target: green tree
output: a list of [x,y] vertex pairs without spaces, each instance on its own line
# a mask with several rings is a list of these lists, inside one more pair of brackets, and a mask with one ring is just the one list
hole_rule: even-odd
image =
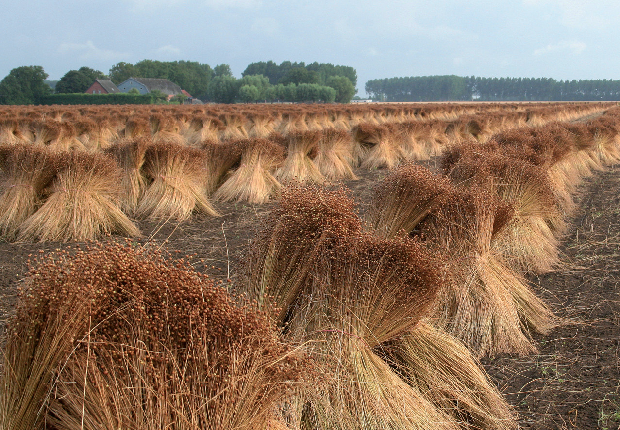
[[136,73],[133,77],[138,77],[160,79],[170,79],[171,72],[174,67],[174,63],[168,62],[163,62],[154,60],[150,60],[146,59],[139,62],[135,64]]
[[[187,91],[193,96],[202,99],[207,97],[209,81],[215,76],[214,70],[207,64],[202,64],[197,62],[183,61],[165,62],[150,60],[142,60],[134,65],[127,63],[119,63],[110,70],[110,77],[117,85],[130,77],[143,78],[168,79]],[[220,68],[223,73],[225,73],[224,69]]]
[[0,104],[9,104],[13,105],[38,103],[40,98],[51,93],[51,88],[44,82],[48,75],[44,70],[42,66],[23,66],[13,69],[0,83]]
[[278,99],[277,93],[275,85],[271,85],[266,89],[264,98],[265,100],[270,102],[277,101]]
[[102,72],[86,67],[82,67],[77,70],[71,70],[62,77],[56,85],[55,90],[56,93],[83,93],[94,83],[96,79],[102,79],[106,77]]
[[239,90],[239,98],[242,102],[247,103],[255,102],[261,99],[260,95],[261,95],[260,89],[253,85],[242,85]]
[[233,75],[232,71],[229,65],[227,64],[219,64],[214,67],[214,76],[217,77],[232,77]]
[[257,87],[259,94],[255,100],[266,99],[266,95],[267,89],[271,87],[269,80],[266,76],[260,75],[248,75],[243,77],[239,80],[239,84],[241,87],[247,85]]
[[[263,62],[250,63],[242,74],[242,76],[255,75],[261,74],[267,77],[272,85],[276,85],[279,83],[287,84],[292,82],[296,84],[303,83],[317,83],[321,85],[326,85],[327,79],[333,76],[342,76],[346,77],[352,82],[354,87],[357,85],[357,75],[355,69],[349,66],[335,65],[328,63],[321,63],[315,62],[307,65],[303,62],[296,62],[284,61],[279,65],[271,61]],[[312,78],[308,79],[308,74],[300,71],[291,72],[294,74],[286,77],[293,69],[304,69],[308,72],[312,72]]]
[[149,93],[149,94],[152,98],[153,103],[160,104],[162,104],[168,101],[168,94],[162,92],[158,90],[154,90],[150,92]]
[[234,103],[237,97],[239,89],[239,84],[237,79],[231,76],[217,76],[209,82],[208,93],[208,99],[217,103]]
[[174,103],[176,103],[183,104],[188,97],[184,94],[178,94],[174,96],[173,96],[171,100],[170,101]]
[[352,83],[355,88],[357,81],[357,75],[355,69],[349,66],[335,65],[328,63],[322,63],[314,62],[314,63],[307,65],[305,69],[312,71],[316,71],[320,76],[320,85],[326,85],[327,81],[330,77],[335,76],[347,77]]
[[312,71],[308,70],[303,67],[296,67],[290,69],[283,78],[278,82],[285,85],[291,83],[298,84],[320,84],[320,76],[317,71]]
[[337,95],[337,91],[334,88],[327,86],[320,86],[319,97],[319,101],[326,103],[334,103]]
[[342,76],[332,76],[327,78],[326,85],[332,88],[336,91],[335,101],[339,103],[349,103],[357,91],[350,80],[346,77]]
[[117,85],[130,78],[137,76],[137,70],[135,66],[130,63],[120,62],[110,68],[109,75],[110,79]]
[[284,74],[281,67],[271,60],[267,62],[261,62],[253,63],[249,64],[243,73],[242,71],[242,77],[253,75],[262,75],[267,77],[271,85],[276,85],[280,79],[284,76]]
[[200,99],[206,98],[208,90],[208,85],[214,74],[213,69],[207,64],[202,64],[197,62],[179,61],[174,63],[169,79],[177,84],[182,88],[189,92],[191,95]]
[[274,87],[275,89],[276,100],[290,102],[296,101],[297,97],[297,86],[292,83],[287,85],[279,84]]
[[333,88],[316,84],[311,84],[303,83],[296,86],[296,101],[301,102],[333,102],[336,96],[336,92]]
[[55,90],[56,93],[82,93],[86,91],[93,82],[86,76],[76,70],[71,70],[65,74],[56,85]]
[[103,72],[84,66],[79,69],[78,68],[78,72],[82,73],[94,82],[97,79],[108,79],[108,78]]

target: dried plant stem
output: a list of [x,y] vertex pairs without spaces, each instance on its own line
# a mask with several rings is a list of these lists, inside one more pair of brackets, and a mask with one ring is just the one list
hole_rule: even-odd
[[62,166],[50,188],[50,195],[43,205],[22,224],[17,240],[22,241],[75,241],[94,240],[102,235],[115,233],[132,237],[141,235],[139,230],[116,205],[119,193],[120,173],[115,163],[107,157],[100,155],[93,155],[77,152],[65,154],[61,161]]
[[149,146],[145,153],[144,171],[147,177],[152,181],[146,190],[136,210],[137,218],[187,220],[194,209],[211,216],[219,216],[207,198],[205,186],[206,167],[206,154],[199,150],[173,144],[158,143]]
[[407,382],[416,388],[439,409],[451,415],[459,422],[467,422],[472,428],[491,429],[513,429],[517,427],[511,408],[501,394],[488,379],[480,365],[463,344],[448,334],[426,322],[421,322],[407,335],[398,339],[394,343],[383,349],[389,360],[393,361]]
[[13,241],[17,236],[19,230],[26,219],[35,213],[43,202],[44,196],[44,191],[50,184],[56,174],[57,166],[57,157],[46,148],[36,148],[29,145],[18,144],[0,147],[0,236]]
[[323,183],[325,179],[314,162],[312,155],[316,153],[317,148],[320,137],[320,133],[316,131],[307,131],[303,132],[291,132],[286,136],[287,142],[287,154],[283,164],[276,172],[275,177],[282,183],[289,181],[306,182]]
[[284,162],[284,151],[282,147],[267,140],[257,138],[237,142],[242,152],[240,165],[217,190],[212,197],[217,200],[228,201],[245,201],[256,204],[264,203],[276,195],[282,186],[273,175],[274,171]]

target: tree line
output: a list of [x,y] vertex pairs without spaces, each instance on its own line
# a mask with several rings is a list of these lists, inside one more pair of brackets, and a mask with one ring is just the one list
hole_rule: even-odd
[[620,80],[562,80],[558,81],[550,78],[502,78],[462,77],[451,75],[437,76],[405,77],[371,80],[366,83],[365,88],[373,100],[396,102],[457,101],[469,101],[473,100],[490,101],[611,101],[620,100]]
[[48,77],[42,66],[24,66],[13,69],[0,83],[0,104],[37,104],[44,98],[49,101],[49,94],[73,94],[85,92],[96,79],[109,79],[117,85],[129,78],[146,78],[167,79],[175,83],[199,100],[221,103],[272,101],[301,102],[333,102],[348,103],[356,92],[357,77],[355,69],[351,67],[317,62],[309,64],[285,61],[279,65],[271,61],[254,63],[247,66],[240,79],[234,77],[229,64],[219,64],[214,67],[196,62],[186,61],[165,62],[150,60],[143,60],[135,64],[120,62],[111,67],[107,75],[100,71],[85,67],[67,72],[55,85],[54,91],[45,81]]

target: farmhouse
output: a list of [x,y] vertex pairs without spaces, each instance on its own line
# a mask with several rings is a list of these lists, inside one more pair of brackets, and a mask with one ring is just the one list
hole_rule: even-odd
[[110,80],[97,79],[85,92],[91,94],[106,94],[119,93],[120,91],[118,87]]
[[166,79],[140,78],[135,78],[131,77],[118,85],[118,89],[122,92],[126,93],[135,88],[139,91],[140,94],[146,94],[156,90],[168,95],[169,98],[176,95],[183,94],[183,90],[176,84]]

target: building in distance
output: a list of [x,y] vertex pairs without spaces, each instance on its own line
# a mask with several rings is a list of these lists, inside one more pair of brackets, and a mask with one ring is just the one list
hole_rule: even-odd
[[119,93],[121,92],[117,86],[110,80],[97,79],[85,92],[91,94],[108,94]]

